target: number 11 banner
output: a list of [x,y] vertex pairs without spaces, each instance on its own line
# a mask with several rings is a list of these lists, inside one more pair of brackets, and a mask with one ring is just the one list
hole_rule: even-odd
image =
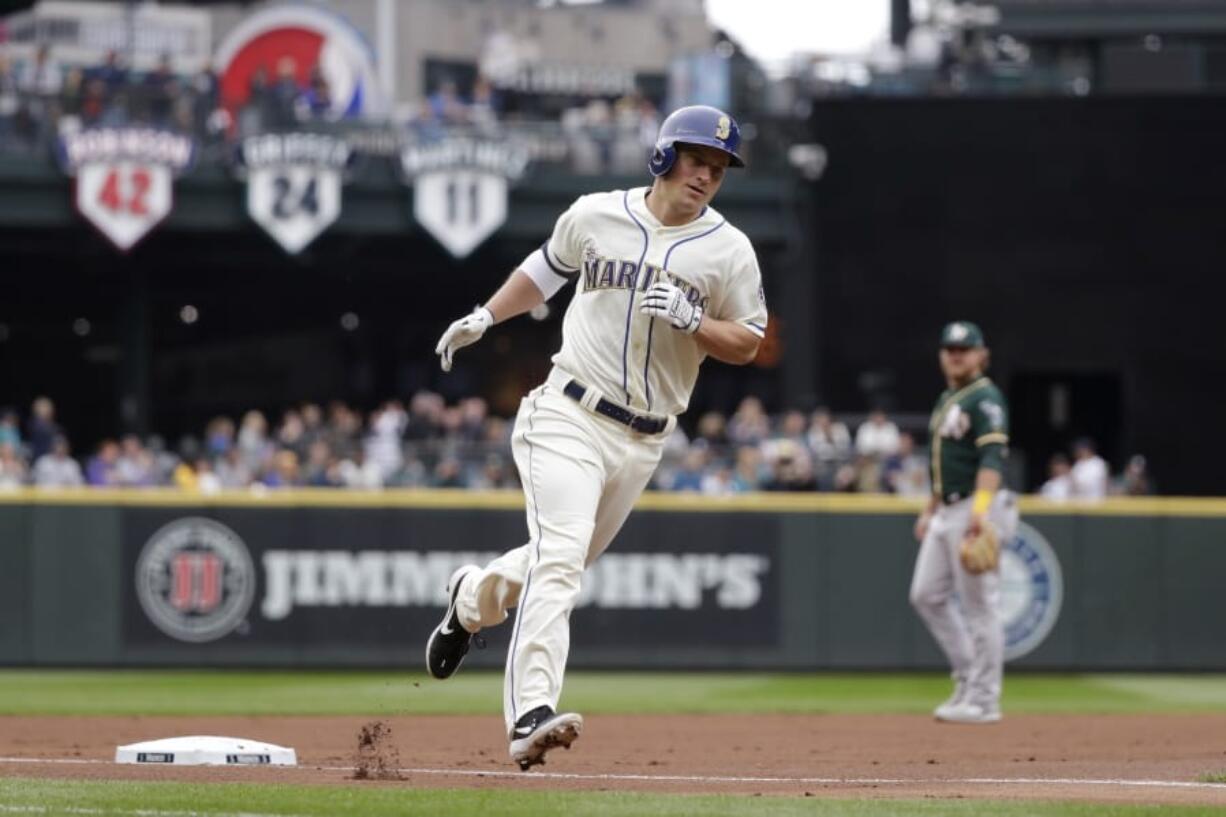
[[194,142],[188,137],[167,131],[145,128],[98,128],[63,135],[59,142],[58,157],[63,170],[75,178],[75,204],[80,213],[120,250],[126,253],[173,210],[173,178],[189,168],[195,157]]
[[508,184],[521,178],[528,164],[528,151],[510,142],[476,139],[465,137],[449,137],[429,142],[410,142],[402,146],[400,156],[404,180],[413,187],[413,211],[415,219],[456,259],[465,258],[507,220]]
[[242,143],[239,170],[247,179],[247,206],[249,215],[262,227],[290,254],[298,254],[340,216],[342,177],[353,153],[343,140],[325,134],[293,133],[289,134],[267,134],[248,138]]

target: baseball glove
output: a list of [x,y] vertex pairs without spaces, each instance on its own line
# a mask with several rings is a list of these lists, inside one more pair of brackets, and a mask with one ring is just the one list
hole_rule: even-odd
[[998,535],[993,525],[985,520],[982,524],[977,535],[969,535],[961,541],[959,557],[963,568],[972,575],[978,575],[997,568],[1000,556],[1000,544]]

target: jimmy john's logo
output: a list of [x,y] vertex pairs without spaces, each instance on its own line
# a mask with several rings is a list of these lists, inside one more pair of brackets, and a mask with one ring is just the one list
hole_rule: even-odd
[[[452,571],[466,563],[484,563],[499,555],[493,552],[341,551],[274,550],[263,553],[266,590],[259,609],[267,621],[284,621],[297,609],[355,607],[445,607],[448,601],[445,587]],[[746,610],[756,607],[763,598],[763,581],[772,569],[770,557],[753,553],[618,553],[603,555],[585,575],[578,606],[605,609]]]
[[229,634],[243,622],[254,599],[256,575],[248,549],[236,533],[221,523],[203,517],[188,517],[171,522],[157,531],[144,546],[136,565],[136,591],[140,605],[151,622],[165,634],[180,641],[199,643],[217,640]]

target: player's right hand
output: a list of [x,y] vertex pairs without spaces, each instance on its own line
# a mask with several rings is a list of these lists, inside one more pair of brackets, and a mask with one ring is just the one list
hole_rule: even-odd
[[451,370],[454,352],[479,340],[494,321],[492,313],[486,307],[477,307],[473,312],[452,323],[444,333],[436,345],[435,354],[439,354],[441,369],[446,372]]
[[926,535],[928,527],[932,518],[932,514],[926,511],[919,515],[915,523],[913,531],[916,540],[921,543]]

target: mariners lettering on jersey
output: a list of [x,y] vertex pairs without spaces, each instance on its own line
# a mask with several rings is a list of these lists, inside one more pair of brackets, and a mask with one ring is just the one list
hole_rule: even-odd
[[692,284],[676,274],[649,263],[643,265],[640,277],[636,261],[605,258],[593,253],[585,256],[583,269],[584,281],[583,293],[589,293],[604,290],[636,290],[644,293],[658,280],[667,280],[684,291],[689,302],[707,308],[709,299]]

